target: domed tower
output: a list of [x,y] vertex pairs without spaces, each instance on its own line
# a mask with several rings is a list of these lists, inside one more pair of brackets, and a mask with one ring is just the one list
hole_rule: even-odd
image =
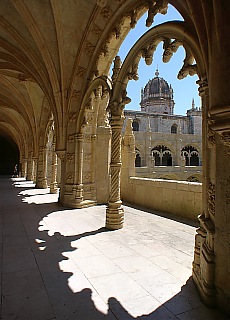
[[151,80],[149,80],[144,89],[142,87],[141,94],[141,101],[140,103],[141,107],[141,111],[147,112],[149,113],[164,114],[168,114],[172,115],[174,113],[174,109],[173,90],[171,86],[172,85],[168,85],[167,81],[160,77],[159,76],[158,68],[155,73],[155,77]]

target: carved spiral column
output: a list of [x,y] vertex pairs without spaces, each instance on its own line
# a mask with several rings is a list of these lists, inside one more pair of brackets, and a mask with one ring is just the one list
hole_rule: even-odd
[[57,155],[55,151],[55,142],[53,142],[52,147],[52,167],[51,178],[50,189],[50,193],[54,194],[58,193],[57,178],[57,164],[58,166],[57,159]]
[[215,280],[215,259],[214,250],[215,220],[215,156],[216,152],[215,147],[215,136],[210,127],[210,123],[208,118],[209,108],[209,92],[207,80],[205,79],[198,81],[199,86],[199,93],[202,99],[202,127],[203,169],[202,198],[202,202],[203,212],[201,216],[199,216],[200,227],[197,229],[197,233],[195,237],[195,245],[193,267],[193,278],[203,299],[206,304],[211,306],[215,304],[216,297]]
[[124,211],[122,207],[122,202],[120,198],[120,186],[121,164],[121,142],[122,136],[121,131],[124,120],[124,116],[120,115],[115,115],[110,118],[110,122],[112,134],[111,149],[111,155],[110,172],[111,176],[110,187],[110,193],[109,200],[106,211],[106,228],[113,230],[122,228],[123,226],[124,215]]
[[27,168],[27,175],[26,179],[30,181],[33,181],[34,179],[34,166],[33,157],[32,159],[33,154],[34,153],[30,152],[29,153]]

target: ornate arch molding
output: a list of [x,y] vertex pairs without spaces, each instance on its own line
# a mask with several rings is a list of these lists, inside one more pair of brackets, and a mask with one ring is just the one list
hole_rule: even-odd
[[[181,69],[178,74],[178,78],[182,79],[188,75],[198,74],[199,78],[203,78],[205,73],[204,65],[197,39],[188,30],[185,23],[177,21],[178,22],[167,22],[153,28],[147,32],[137,41],[128,54],[123,64],[119,61],[119,57],[115,58],[113,73],[113,93],[110,108],[113,113],[118,114],[122,114],[125,104],[129,102],[126,96],[126,88],[129,80],[138,80],[138,66],[141,58],[144,58],[147,65],[151,65],[153,60],[154,53],[158,45],[163,41],[163,62],[168,62],[180,46],[184,47],[186,55]],[[197,64],[192,64],[195,58]]]
[[76,130],[77,133],[82,133],[82,130],[87,123],[87,119],[86,115],[87,111],[93,108],[92,104],[93,100],[92,96],[93,94],[95,98],[96,97],[100,96],[102,99],[103,95],[104,95],[108,94],[110,98],[112,91],[112,84],[111,80],[107,77],[105,76],[101,76],[92,81],[84,96],[79,113],[79,115],[78,115],[74,113],[69,114],[69,120],[73,119],[77,119]]

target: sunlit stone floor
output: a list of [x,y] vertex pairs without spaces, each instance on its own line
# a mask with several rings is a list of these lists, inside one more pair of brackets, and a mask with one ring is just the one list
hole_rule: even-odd
[[217,310],[206,308],[201,302],[191,278],[191,267],[193,256],[195,226],[175,218],[140,210],[125,206],[125,224],[123,229],[115,231],[104,230],[105,206],[99,206],[82,209],[67,209],[57,205],[57,195],[50,195],[48,189],[35,189],[31,182],[20,179],[1,178],[0,182],[1,262],[1,319],[46,320],[92,320],[99,319],[114,320],[141,319],[220,320],[228,319]]

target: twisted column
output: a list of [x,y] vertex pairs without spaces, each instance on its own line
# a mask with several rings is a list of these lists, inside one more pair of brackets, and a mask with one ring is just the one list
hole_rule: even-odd
[[110,172],[111,176],[110,185],[110,191],[109,200],[106,211],[106,228],[113,230],[122,228],[123,226],[124,215],[124,211],[122,207],[122,202],[120,198],[120,188],[121,162],[121,141],[122,137],[121,133],[122,127],[124,120],[124,116],[120,115],[115,115],[110,118],[110,122],[112,134],[111,149],[111,155]]
[[51,166],[52,166],[51,178],[50,189],[50,193],[54,194],[58,193],[57,178],[57,164],[58,166],[57,159],[57,155],[55,151],[55,142],[53,142],[52,147],[52,162]]

